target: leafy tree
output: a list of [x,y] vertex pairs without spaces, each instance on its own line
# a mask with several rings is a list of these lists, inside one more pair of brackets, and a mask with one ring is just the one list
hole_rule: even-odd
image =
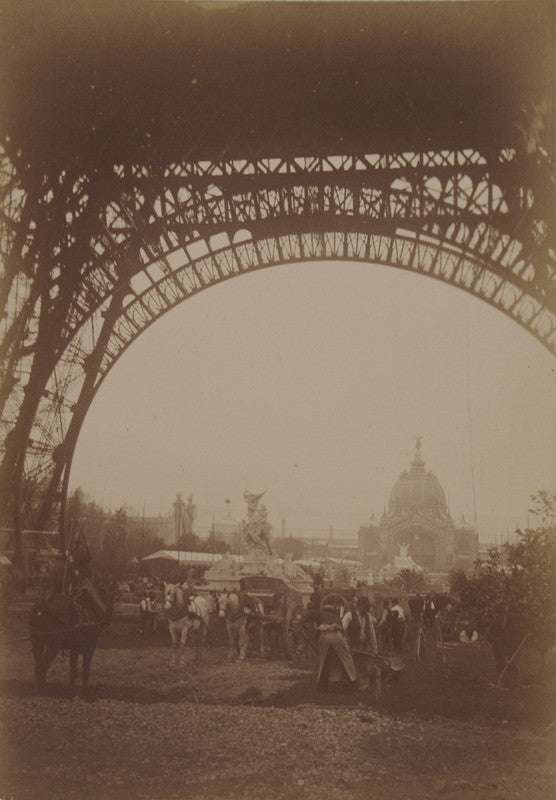
[[80,486],[72,492],[68,499],[66,514],[66,526],[69,538],[73,538],[77,532],[84,536],[92,556],[93,572],[97,574],[109,573],[120,579],[127,578],[129,561],[135,557],[140,558],[165,547],[164,540],[155,529],[146,530],[141,522],[132,522],[126,508],[122,507],[113,512],[108,511],[92,500]]
[[467,585],[467,577],[466,572],[462,569],[453,569],[449,572],[448,579],[450,593],[461,598],[462,591],[463,593]]
[[83,534],[87,541],[89,548],[94,559],[96,551],[101,547],[104,531],[110,515],[105,509],[93,501],[89,497],[81,488],[77,488],[68,498],[66,513],[66,526],[68,539],[72,539],[77,531]]
[[178,542],[170,545],[165,549],[193,552],[200,552],[200,541],[198,535],[191,533],[185,533],[180,536]]
[[128,526],[126,540],[126,550],[128,555],[128,559],[135,557],[140,559],[147,555],[162,549],[168,549],[162,537],[157,530],[148,529],[140,522],[131,523],[128,518]]
[[71,536],[75,530],[83,528],[87,515],[88,498],[84,490],[79,487],[72,492],[67,501],[66,510],[66,526]]
[[103,527],[101,538],[101,548],[97,549],[96,562],[101,571],[111,573],[115,578],[120,579],[127,577],[127,569],[128,555],[126,546],[127,530],[127,512],[125,508],[121,507],[108,516]]
[[492,547],[485,562],[476,561],[474,575],[470,579],[463,575],[457,575],[458,590],[464,611],[471,616],[492,645],[499,675],[506,672],[510,680],[515,678],[518,657],[514,655],[525,642],[535,643],[543,653],[553,644],[555,623],[556,551],[556,528],[548,523],[554,520],[556,508],[556,496],[548,492],[540,492],[532,496],[534,506],[530,513],[538,514],[544,524],[537,528],[516,531],[518,539],[514,544],[506,543],[502,550]]
[[556,494],[545,490],[541,490],[531,496],[533,506],[529,510],[530,513],[538,517],[543,527],[553,526],[556,521]]
[[230,548],[223,540],[218,537],[214,530],[211,530],[207,539],[203,539],[192,533],[188,533],[181,536],[178,543],[171,544],[165,548],[174,551],[178,550],[182,552],[219,553],[224,553]]

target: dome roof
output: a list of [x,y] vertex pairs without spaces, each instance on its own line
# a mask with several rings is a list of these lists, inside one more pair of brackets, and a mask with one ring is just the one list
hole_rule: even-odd
[[411,463],[409,471],[403,471],[398,478],[391,491],[388,512],[388,516],[394,516],[412,514],[419,512],[427,512],[435,516],[444,516],[448,513],[445,494],[435,474],[426,470],[424,461],[420,458],[420,441],[418,441],[415,457]]

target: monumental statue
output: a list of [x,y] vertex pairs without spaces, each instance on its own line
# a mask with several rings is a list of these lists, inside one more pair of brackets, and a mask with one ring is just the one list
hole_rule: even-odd
[[204,579],[208,588],[218,590],[238,588],[241,577],[261,576],[281,579],[287,585],[308,596],[312,590],[312,581],[300,565],[294,563],[290,552],[284,560],[273,554],[270,542],[271,525],[268,520],[266,505],[259,507],[259,503],[265,492],[258,494],[245,491],[243,496],[247,506],[247,517],[242,526],[243,541],[242,554],[233,555],[228,552],[205,573]]
[[243,532],[249,555],[269,557],[272,553],[270,542],[270,533],[271,527],[268,522],[266,506],[262,506],[259,510],[258,504],[265,492],[258,495],[244,491],[244,498],[247,504],[247,519],[243,526]]
[[423,568],[415,562],[410,554],[410,544],[400,543],[398,545],[399,550],[399,554],[394,557],[394,568],[398,571],[404,569],[408,569],[418,571],[423,571]]
[[176,541],[179,541],[182,537],[195,533],[194,524],[196,516],[196,506],[193,502],[193,496],[189,494],[187,506],[182,498],[181,492],[177,492],[176,499],[173,504],[174,510],[174,524]]
[[185,504],[182,498],[181,492],[177,492],[176,499],[173,504],[174,510],[174,530],[176,543],[178,542],[185,532]]

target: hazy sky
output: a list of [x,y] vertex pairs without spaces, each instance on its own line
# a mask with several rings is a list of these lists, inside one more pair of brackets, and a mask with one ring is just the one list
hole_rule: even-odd
[[478,517],[480,537],[485,541],[525,523],[530,494],[540,488],[556,490],[556,359],[528,333],[485,303],[432,279],[386,267],[345,263],[316,263],[276,267],[230,280],[186,301],[141,335],[108,375],[87,416],[75,455],[70,486],[81,486],[94,500],[112,509],[124,504],[145,515],[167,514],[177,491],[195,496],[200,530],[224,515],[227,499],[236,518],[246,516],[242,491],[266,492],[264,502],[277,532],[283,517],[290,533],[324,530],[333,525],[338,534],[352,532],[387,505],[392,485],[414,455],[416,435],[423,435],[422,457],[444,487],[454,521]]

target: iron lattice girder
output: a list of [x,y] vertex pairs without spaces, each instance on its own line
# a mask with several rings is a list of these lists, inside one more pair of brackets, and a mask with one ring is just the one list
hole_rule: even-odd
[[[276,160],[275,169],[261,170],[260,165],[236,164],[236,173],[221,166],[204,167],[200,176],[193,165],[184,165],[182,175],[176,175],[177,165],[158,176],[151,176],[146,168],[118,168],[119,178],[130,180],[132,185],[119,199],[108,204],[99,223],[100,230],[91,238],[92,250],[82,277],[82,290],[68,316],[68,337],[89,313],[120,282],[124,263],[131,278],[137,272],[137,258],[145,265],[164,258],[182,245],[213,235],[219,230],[231,232],[238,226],[270,221],[274,227],[278,216],[286,216],[285,227],[292,226],[292,217],[313,217],[323,221],[328,216],[345,214],[358,219],[358,223],[392,221],[417,226],[436,225],[440,228],[453,225],[456,219],[467,226],[470,234],[485,218],[498,234],[505,234],[517,243],[534,237],[534,194],[531,188],[519,182],[516,166],[505,155],[493,170],[474,152],[463,158],[456,152],[442,155],[440,165],[430,158],[432,171],[416,169],[417,153],[395,158],[391,154],[363,159],[342,159],[340,168],[332,172],[330,159],[297,159],[294,163]],[[542,281],[529,281],[529,291],[534,293],[552,287]],[[372,171],[365,174],[351,166],[373,163]],[[308,162],[309,172],[301,172],[301,161]],[[329,170],[317,172],[315,164]],[[540,236],[547,240],[548,230]],[[531,252],[529,263],[537,253]]]
[[[328,259],[376,262],[428,274],[474,294],[512,317],[552,350],[556,350],[555,280],[552,218],[546,215],[546,187],[532,183],[522,161],[510,150],[486,157],[470,150],[414,153],[232,161],[174,163],[164,168],[145,165],[115,166],[113,186],[104,203],[91,210],[87,204],[88,178],[68,181],[71,195],[65,207],[56,196],[62,189],[45,184],[40,204],[43,209],[57,200],[64,225],[45,251],[35,241],[26,247],[48,277],[40,291],[41,303],[56,303],[64,280],[74,288],[59,329],[53,331],[58,357],[41,394],[25,456],[26,472],[45,477],[70,464],[80,424],[101,382],[120,355],[143,330],[175,305],[216,283],[242,273],[285,262]],[[8,374],[16,378],[4,418],[4,434],[10,430],[21,403],[26,378],[33,366],[32,355],[51,345],[40,339],[36,310],[28,301],[24,352],[9,362]],[[34,287],[33,280],[24,279],[12,314],[21,313]],[[115,297],[122,307],[106,322]]]
[[[513,151],[502,152],[489,167],[483,157],[474,151],[446,151],[436,153],[347,157],[259,160],[253,164],[243,161],[175,165],[162,170],[136,166],[115,168],[116,184],[95,220],[86,207],[87,178],[70,181],[70,201],[61,220],[63,235],[50,246],[50,253],[39,245],[41,262],[50,261],[49,292],[55,298],[61,280],[67,273],[77,239],[81,241],[80,258],[72,269],[79,269],[80,292],[66,315],[67,332],[61,332],[67,339],[91,310],[109,294],[125,274],[134,276],[138,257],[145,263],[164,258],[177,244],[212,234],[218,225],[229,231],[240,224],[272,219],[275,226],[278,213],[293,216],[348,214],[363,219],[435,223],[440,226],[453,223],[454,211],[473,228],[481,216],[496,224],[496,231],[516,231],[526,238],[533,233],[527,228],[535,195],[520,178]],[[53,187],[47,184],[39,203],[46,207],[54,198]]]

